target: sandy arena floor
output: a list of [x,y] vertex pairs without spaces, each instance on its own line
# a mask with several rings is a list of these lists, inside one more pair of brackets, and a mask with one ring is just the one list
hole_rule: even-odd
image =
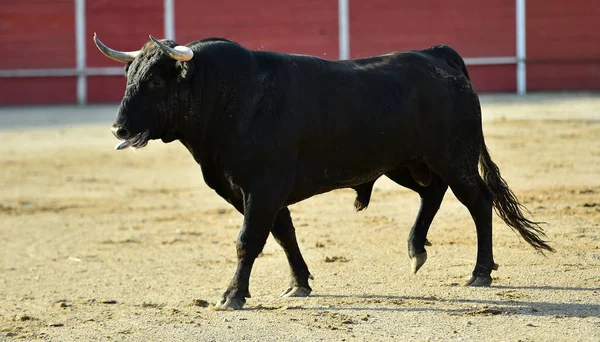
[[[494,255],[500,266],[491,288],[469,288],[462,285],[470,276],[476,257],[475,228],[467,211],[449,191],[430,231],[429,260],[416,276],[411,274],[405,239],[420,204],[417,195],[384,179],[378,181],[369,210],[357,214],[353,210],[353,191],[343,190],[321,195],[291,207],[302,251],[313,275],[311,298],[284,299],[277,296],[287,286],[288,268],[284,253],[271,237],[255,265],[250,283],[252,296],[240,312],[216,312],[205,306],[219,299],[235,268],[235,240],[243,218],[204,184],[199,168],[179,142],[166,145],[156,141],[137,153],[112,151],[115,141],[109,132],[110,120],[95,124],[89,114],[111,117],[117,106],[86,108],[0,108],[0,340],[96,341],[101,340],[151,341],[436,341],[600,341],[600,95],[547,95],[483,97],[486,140],[490,154],[519,198],[544,225],[557,253],[544,256],[535,252],[496,217],[494,223]],[[62,120],[47,119],[46,111],[60,112]],[[47,127],[28,128],[18,122],[40,123]]]

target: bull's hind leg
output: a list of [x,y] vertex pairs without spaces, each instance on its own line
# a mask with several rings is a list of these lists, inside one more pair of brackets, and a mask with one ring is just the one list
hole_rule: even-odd
[[431,171],[431,179],[428,186],[423,186],[416,181],[408,168],[402,167],[386,174],[391,180],[418,193],[421,198],[421,203],[419,211],[408,237],[408,253],[411,260],[411,267],[414,274],[423,266],[427,259],[426,245],[430,245],[427,239],[428,230],[439,208],[447,189],[447,185],[442,178],[435,173]]
[[292,220],[288,208],[283,208],[278,214],[275,220],[271,233],[278,243],[283,249],[286,254],[291,270],[291,278],[290,285],[282,294],[283,297],[304,297],[309,296],[312,290],[309,285],[308,280],[313,278],[302,256],[298,245]]
[[475,165],[471,170],[466,170],[466,174],[449,177],[448,182],[453,192],[460,202],[467,207],[476,225],[477,237],[477,261],[471,279],[464,285],[473,286],[489,286],[492,282],[491,274],[492,270],[497,269],[497,265],[494,263],[492,247],[492,213],[493,195],[483,180],[478,173]]

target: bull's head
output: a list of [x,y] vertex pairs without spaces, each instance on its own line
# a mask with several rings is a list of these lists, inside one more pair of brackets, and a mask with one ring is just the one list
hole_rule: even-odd
[[141,50],[128,52],[116,51],[103,44],[94,33],[94,41],[99,50],[108,57],[119,62],[128,63],[125,70],[127,77],[127,84],[124,97],[121,102],[116,119],[112,127],[113,134],[122,141],[115,148],[119,150],[131,147],[135,148],[144,147],[150,139],[157,139],[161,138],[166,142],[176,139],[173,127],[176,123],[174,109],[179,107],[181,98],[190,95],[185,94],[187,87],[181,85],[188,82],[193,72],[193,51],[188,47],[178,45],[171,41],[160,41],[150,36],[151,41],[144,45]]

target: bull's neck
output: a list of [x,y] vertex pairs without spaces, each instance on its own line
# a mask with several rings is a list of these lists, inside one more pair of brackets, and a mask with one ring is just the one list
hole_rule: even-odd
[[179,125],[181,132],[181,141],[188,149],[192,154],[197,162],[202,165],[210,162],[216,144],[218,144],[219,130],[219,117],[223,115],[223,111],[227,102],[227,94],[224,94],[220,86],[215,81],[218,75],[213,75],[209,69],[204,69],[200,65],[196,65],[197,72],[194,78],[193,84],[190,85],[192,90],[187,101],[188,102],[181,114]]
[[235,126],[242,108],[240,94],[245,92],[253,64],[251,54],[243,48],[235,44],[227,43],[221,43],[227,46],[212,53],[197,54],[194,58],[195,66],[195,73],[191,82],[188,110],[181,123],[182,133],[182,141],[190,150],[198,162],[202,164],[212,163],[227,145]]

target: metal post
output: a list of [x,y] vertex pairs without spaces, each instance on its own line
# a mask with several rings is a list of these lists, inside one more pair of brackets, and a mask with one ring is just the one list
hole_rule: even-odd
[[164,38],[167,39],[175,40],[175,31],[174,22],[175,18],[174,11],[174,0],[164,0]]
[[522,95],[526,94],[527,89],[526,86],[526,0],[516,0],[516,40],[517,44],[516,48],[517,66],[517,94]]
[[341,60],[350,59],[350,51],[349,28],[349,0],[338,0],[338,11],[339,33],[339,59]]
[[85,27],[85,0],[75,0],[75,30],[76,52],[77,87],[77,104],[84,105],[87,101],[87,90],[86,65]]

